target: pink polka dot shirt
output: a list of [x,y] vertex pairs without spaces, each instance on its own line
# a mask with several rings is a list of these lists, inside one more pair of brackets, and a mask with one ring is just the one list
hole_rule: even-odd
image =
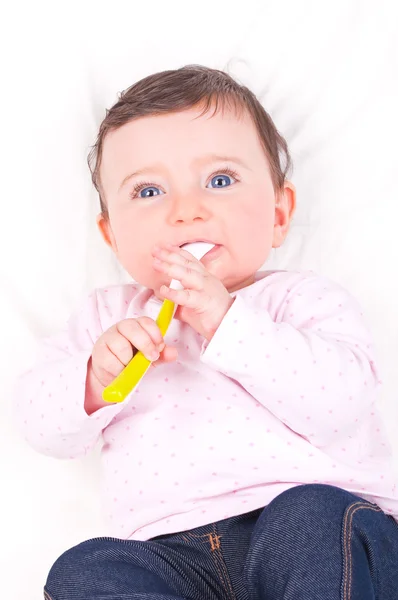
[[77,458],[86,454],[102,439],[103,507],[109,534],[119,538],[145,540],[159,535],[186,530],[263,507],[284,490],[303,483],[323,483],[338,486],[379,505],[388,514],[398,517],[398,497],[393,474],[391,452],[376,404],[379,380],[374,360],[373,343],[356,301],[338,285],[311,273],[276,272],[259,274],[254,284],[233,294],[235,301],[209,344],[185,323],[173,320],[166,339],[179,350],[179,360],[150,369],[136,390],[121,404],[107,406],[88,416],[84,409],[86,371],[93,345],[103,332],[122,319],[146,315],[156,319],[161,304],[149,290],[133,284],[97,290],[71,319],[63,332],[42,342],[36,365],[21,377],[17,389],[16,406],[18,419],[26,439],[37,451],[59,458]]

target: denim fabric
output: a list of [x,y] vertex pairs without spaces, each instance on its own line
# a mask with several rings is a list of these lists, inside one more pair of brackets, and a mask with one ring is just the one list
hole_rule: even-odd
[[45,589],[45,599],[51,600],[308,600],[398,600],[398,526],[392,517],[385,515],[377,506],[335,487],[323,485],[304,485],[290,489],[279,496],[263,509],[185,532],[156,538],[145,542],[104,538],[89,540],[64,553],[56,562],[50,571]]

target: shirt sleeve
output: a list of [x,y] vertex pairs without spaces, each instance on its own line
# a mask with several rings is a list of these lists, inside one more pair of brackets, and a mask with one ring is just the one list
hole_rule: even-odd
[[[87,366],[94,344],[104,330],[100,316],[97,293],[93,293],[79,310],[71,317],[65,330],[53,337],[44,339],[39,345],[34,367],[21,375],[17,382],[15,393],[15,413],[17,424],[27,442],[40,453],[59,458],[76,458],[86,454],[96,443],[102,431],[123,408],[125,403],[110,405],[100,409],[89,416],[84,409]],[[104,307],[109,313],[109,306]]]
[[377,395],[378,375],[375,367],[373,343],[358,304],[343,288],[323,278],[308,275],[281,292],[268,296],[264,302],[248,301],[244,295],[238,295],[211,341],[203,345],[201,360],[235,380],[247,390],[257,402],[264,406],[288,427],[318,447],[323,447],[356,429],[363,415],[369,413]]

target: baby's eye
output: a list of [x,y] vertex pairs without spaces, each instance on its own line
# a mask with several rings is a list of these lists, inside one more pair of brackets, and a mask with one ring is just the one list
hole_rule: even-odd
[[149,186],[143,187],[143,185],[142,184],[138,184],[134,189],[135,195],[135,197],[144,198],[151,198],[155,196],[163,194],[164,192],[157,187],[155,186]]
[[153,186],[149,187],[147,187],[140,191],[140,197],[152,197],[158,195],[159,195],[160,189]]
[[236,181],[232,176],[224,174],[218,174],[213,177],[209,183],[213,188],[214,189],[231,186],[230,185]]

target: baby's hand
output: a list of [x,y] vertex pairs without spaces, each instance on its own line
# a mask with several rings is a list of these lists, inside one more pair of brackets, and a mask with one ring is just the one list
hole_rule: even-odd
[[167,246],[162,248],[155,247],[153,251],[154,261],[153,265],[156,270],[165,274],[181,283],[184,289],[180,290],[174,290],[164,285],[160,288],[159,295],[172,301],[179,305],[176,313],[176,317],[187,323],[210,342],[234,300],[220,280],[208,272],[202,263],[186,250],[182,249],[177,246]]
[[131,360],[136,350],[141,351],[148,360],[155,361],[154,365],[160,362],[169,362],[177,359],[177,350],[172,347],[166,347],[162,335],[156,322],[150,318],[145,316],[134,319],[125,319],[114,325],[101,335],[94,346],[91,358],[91,369],[97,381],[104,387],[111,383]]

